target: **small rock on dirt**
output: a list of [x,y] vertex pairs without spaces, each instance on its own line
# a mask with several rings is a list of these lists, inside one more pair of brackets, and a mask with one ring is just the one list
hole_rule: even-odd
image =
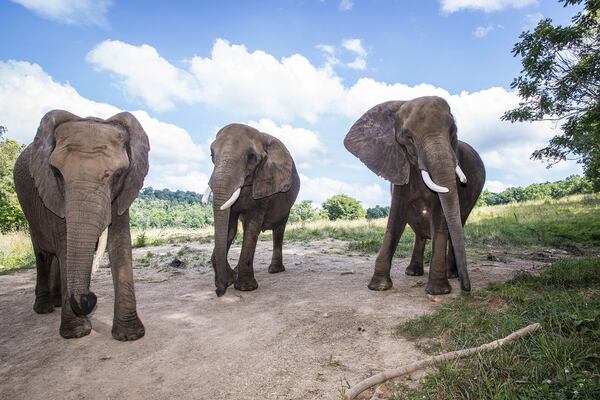
[[174,268],[181,268],[183,264],[184,263],[180,260],[176,258],[177,259],[172,260],[170,264],[169,265]]

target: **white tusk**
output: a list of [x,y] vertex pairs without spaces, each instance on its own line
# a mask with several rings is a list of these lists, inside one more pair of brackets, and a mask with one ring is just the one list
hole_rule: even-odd
[[432,180],[428,172],[424,170],[421,170],[421,174],[425,184],[433,191],[440,193],[445,193],[449,192],[449,189],[445,187],[438,185],[432,181]]
[[207,186],[207,188],[205,192],[202,197],[201,201],[203,204],[207,204],[211,193],[212,193],[211,187],[209,186]]
[[238,188],[232,195],[220,208],[220,210],[225,210],[229,208],[233,203],[235,203],[239,196],[241,191],[241,188]]
[[92,274],[94,274],[98,269],[106,248],[107,243],[108,227],[102,232],[102,233],[99,238],[97,250],[93,260],[92,267]]
[[461,183],[466,183],[467,181],[467,179],[464,173],[458,164],[455,169],[455,171]]

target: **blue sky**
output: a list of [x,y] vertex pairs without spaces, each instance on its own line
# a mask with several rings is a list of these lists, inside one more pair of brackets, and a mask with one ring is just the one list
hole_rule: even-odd
[[41,116],[50,109],[63,108],[80,115],[107,117],[121,110],[131,110],[142,123],[151,140],[151,171],[145,182],[152,187],[203,191],[212,167],[208,154],[208,143],[220,127],[232,122],[248,123],[283,140],[294,156],[303,181],[299,199],[311,199],[318,203],[333,194],[344,192],[360,199],[366,205],[389,204],[388,185],[343,149],[342,141],[349,127],[363,112],[379,102],[433,94],[447,98],[457,119],[459,138],[472,144],[481,154],[488,171],[488,189],[496,191],[512,185],[560,179],[581,170],[572,162],[546,169],[544,164],[528,160],[531,151],[543,145],[557,130],[551,123],[511,124],[498,120],[503,111],[516,105],[518,98],[509,85],[520,70],[520,63],[510,52],[521,31],[533,27],[540,18],[549,18],[566,25],[575,11],[561,6],[556,0],[324,1],[319,0],[190,2],[55,0],[16,0],[0,2],[0,124],[7,126],[10,136],[26,144],[32,139]]

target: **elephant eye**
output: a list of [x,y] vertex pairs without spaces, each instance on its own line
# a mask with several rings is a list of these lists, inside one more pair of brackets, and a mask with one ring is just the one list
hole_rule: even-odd
[[257,158],[255,153],[251,152],[247,154],[247,158],[248,162],[252,162],[256,161]]

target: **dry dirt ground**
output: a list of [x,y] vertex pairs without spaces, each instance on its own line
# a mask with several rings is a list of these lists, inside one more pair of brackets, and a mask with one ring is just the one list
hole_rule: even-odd
[[[395,259],[392,277],[395,286],[387,292],[370,292],[366,286],[372,273],[374,255],[348,254],[345,242],[328,240],[309,243],[285,243],[284,249],[285,272],[273,275],[267,273],[271,247],[270,242],[259,242],[254,266],[259,287],[255,292],[240,292],[230,288],[222,299],[215,296],[212,269],[207,266],[212,244],[167,245],[134,250],[136,289],[139,315],[146,327],[146,337],[134,342],[119,342],[111,338],[113,310],[113,289],[109,268],[101,268],[92,279],[92,290],[98,295],[98,306],[91,316],[93,332],[82,339],[66,340],[59,337],[60,309],[44,316],[33,313],[35,270],[29,270],[0,277],[0,399],[339,399],[342,386],[352,384],[383,369],[394,367],[419,359],[422,355],[411,342],[393,335],[393,327],[404,320],[427,313],[458,295],[457,281],[453,282],[453,295],[432,298],[424,293],[426,277],[408,277],[403,274],[409,259]],[[537,269],[545,260],[539,259],[472,262],[470,271],[474,290],[491,281],[503,281],[513,276],[516,271]],[[240,249],[238,244],[229,253],[234,266]],[[184,263],[175,268],[170,262],[176,257]]]

